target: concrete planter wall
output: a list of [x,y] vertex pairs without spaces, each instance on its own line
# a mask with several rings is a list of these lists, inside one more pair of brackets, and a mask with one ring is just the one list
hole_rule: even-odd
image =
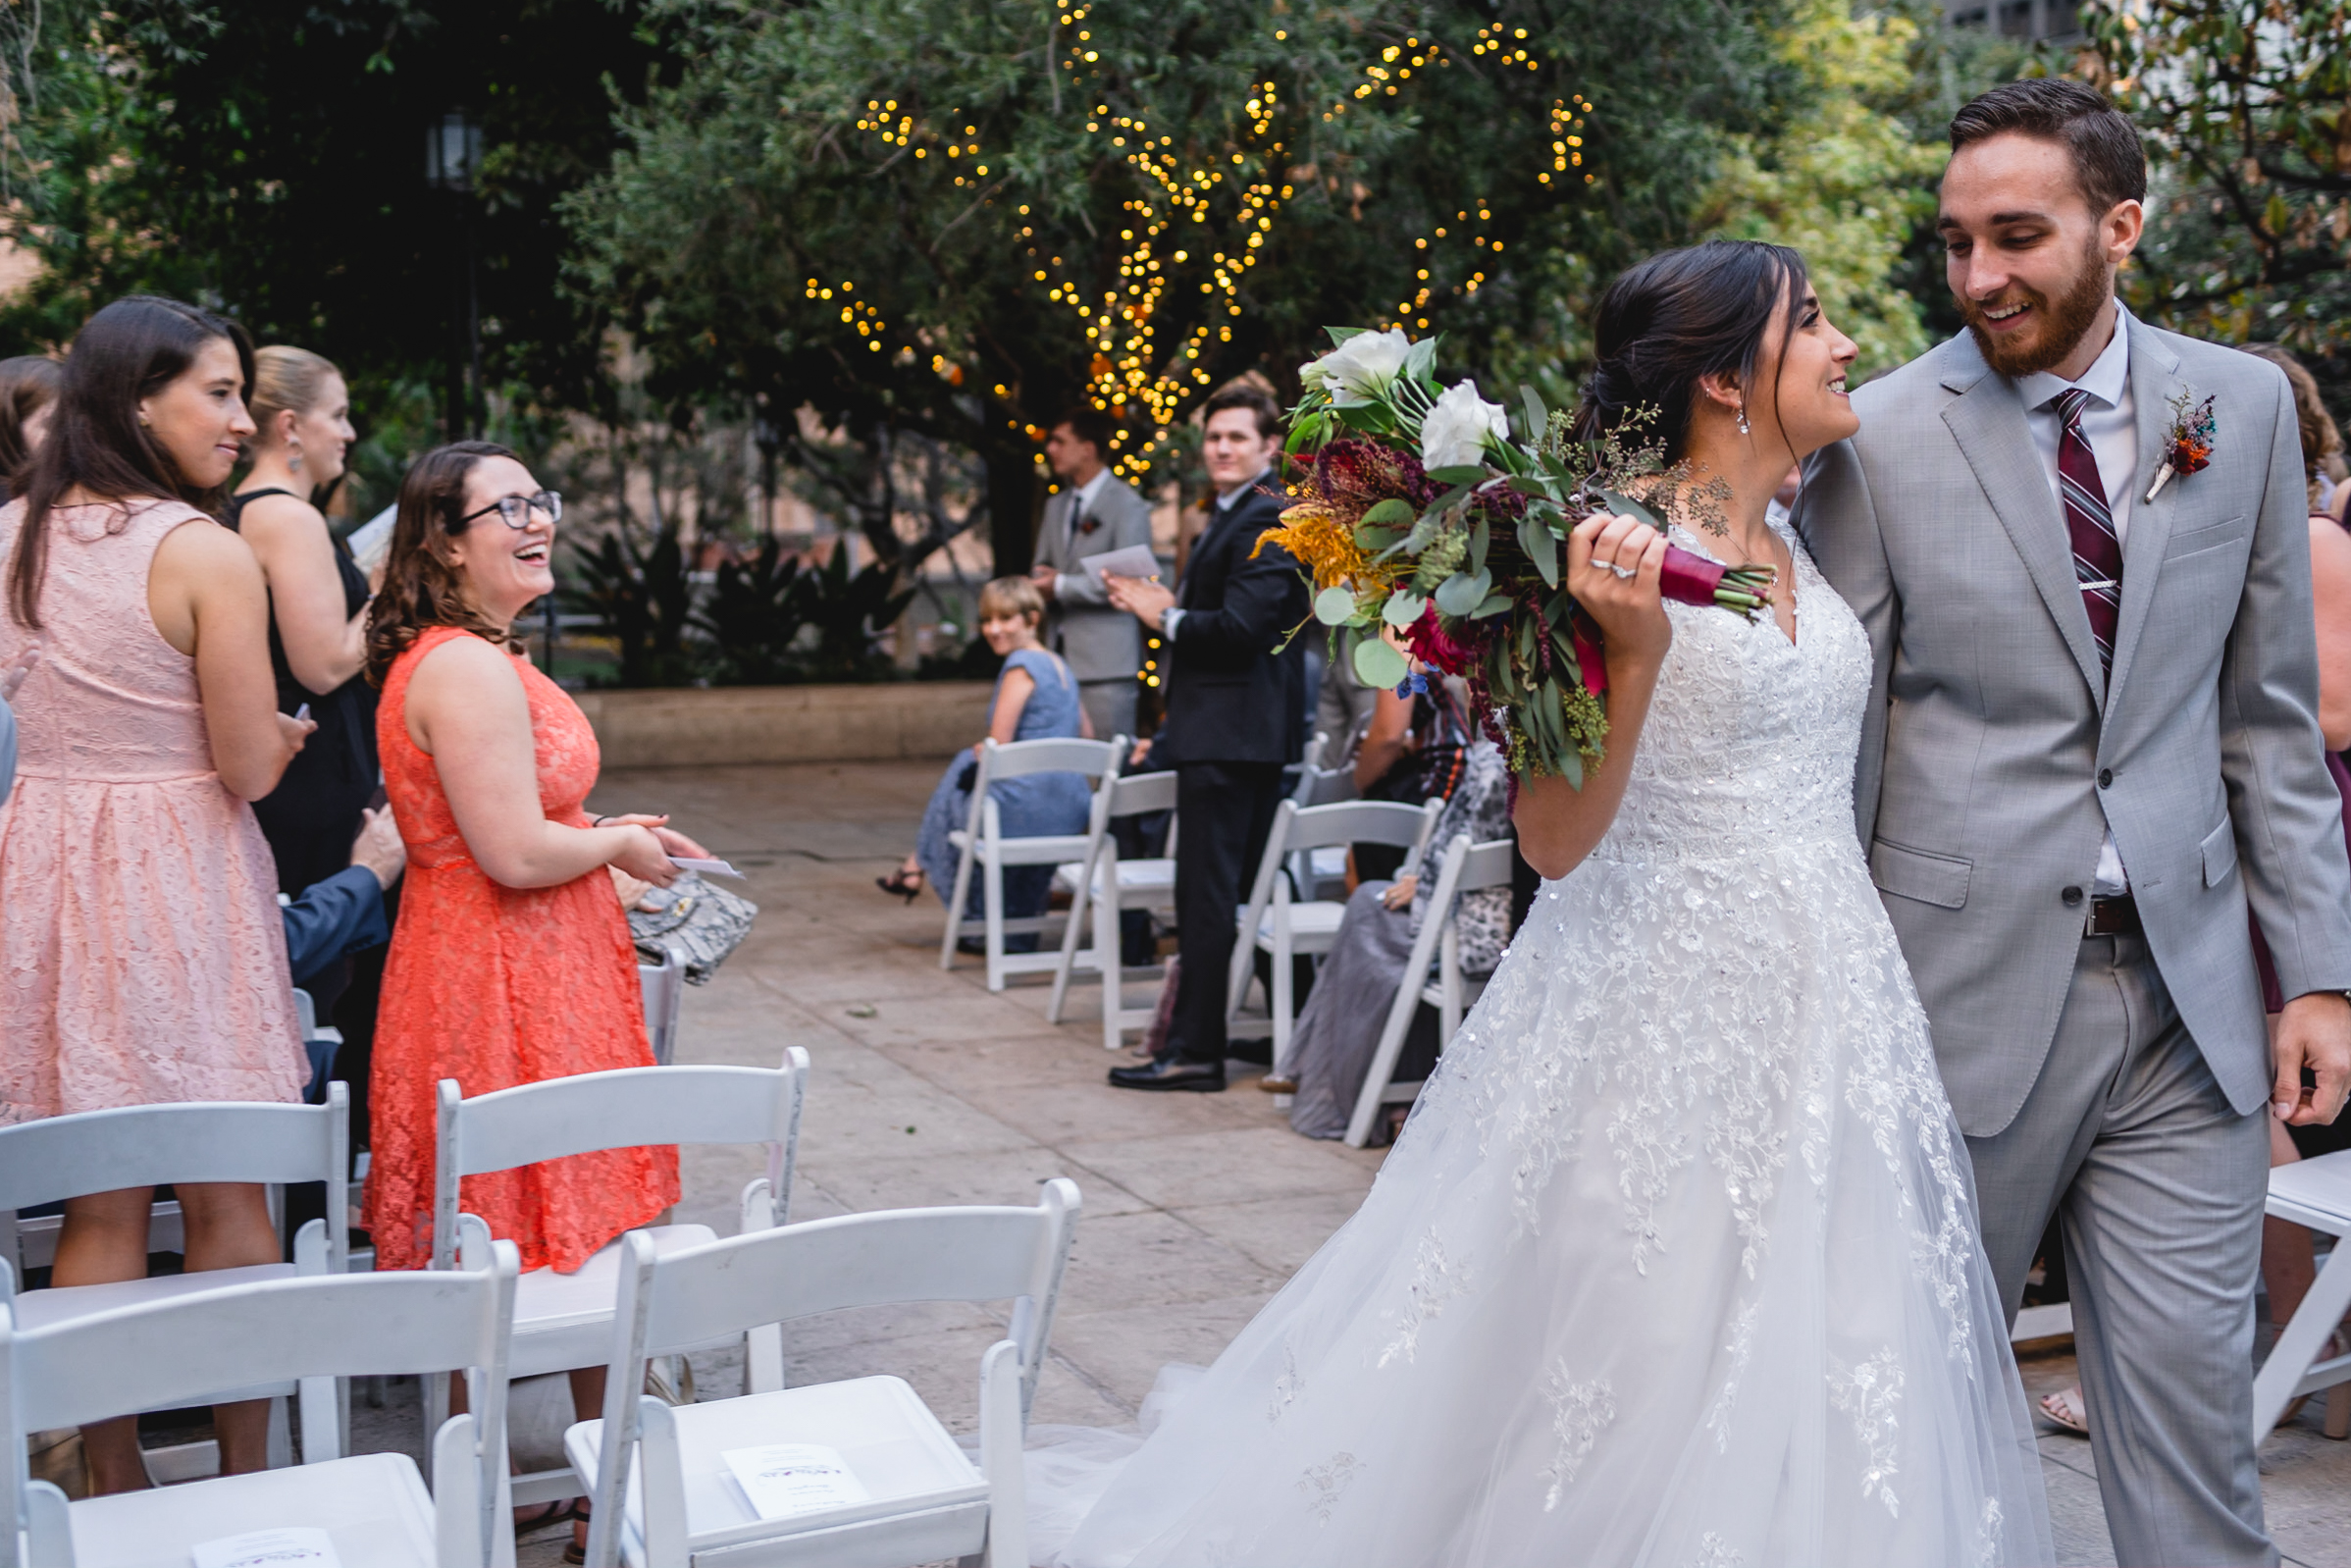
[[942,758],[985,734],[993,682],[908,682],[888,684],[597,691],[574,694],[597,733],[605,768]]

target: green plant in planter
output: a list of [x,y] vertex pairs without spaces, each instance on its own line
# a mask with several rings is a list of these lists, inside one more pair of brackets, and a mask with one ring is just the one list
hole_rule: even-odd
[[802,574],[804,618],[817,629],[818,643],[807,665],[810,677],[819,680],[854,680],[886,677],[889,661],[875,650],[876,638],[898,619],[914,598],[914,589],[897,589],[895,568],[878,560],[852,575],[847,541],[839,543],[825,565]]
[[674,528],[656,532],[649,546],[641,549],[628,529],[616,529],[577,550],[580,584],[570,595],[583,610],[598,616],[598,633],[616,642],[619,661],[614,684],[625,688],[696,685],[702,672],[685,640],[692,609],[692,585],[686,560]]
[[799,556],[786,553],[780,541],[769,538],[750,560],[719,564],[708,600],[694,617],[694,625],[709,638],[715,655],[712,678],[720,684],[762,685],[786,683],[798,677],[804,660],[794,648],[808,622],[807,613],[815,572],[804,570]]

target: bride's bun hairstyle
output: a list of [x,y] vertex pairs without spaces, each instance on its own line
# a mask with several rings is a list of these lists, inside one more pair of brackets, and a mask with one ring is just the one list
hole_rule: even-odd
[[[1733,376],[1751,400],[1758,389],[1762,356],[1775,320],[1792,328],[1808,280],[1802,255],[1791,248],[1757,241],[1713,240],[1699,245],[1660,252],[1617,277],[1603,295],[1594,322],[1595,368],[1587,382],[1573,427],[1578,440],[1596,440],[1642,408],[1654,410],[1654,420],[1639,441],[1662,444],[1667,464],[1683,459],[1700,378],[1714,373]],[[1775,384],[1771,417],[1778,418]]]

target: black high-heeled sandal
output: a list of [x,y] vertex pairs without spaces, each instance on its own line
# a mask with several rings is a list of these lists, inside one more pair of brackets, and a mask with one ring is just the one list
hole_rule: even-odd
[[919,870],[909,873],[903,867],[886,876],[875,878],[877,887],[885,893],[902,896],[911,905],[920,895],[924,885],[923,873]]

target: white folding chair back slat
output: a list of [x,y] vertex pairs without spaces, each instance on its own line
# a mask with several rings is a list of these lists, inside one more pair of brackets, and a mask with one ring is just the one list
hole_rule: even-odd
[[[673,1568],[704,1561],[780,1568],[786,1565],[905,1564],[985,1555],[990,1568],[1027,1568],[1020,1441],[1080,1204],[1074,1183],[1054,1177],[1034,1207],[935,1209],[840,1216],[658,1257],[641,1234],[629,1235],[602,1419],[568,1431],[566,1451],[596,1485],[588,1562],[608,1568],[624,1554],[633,1568]],[[975,1469],[909,1385],[895,1377],[869,1377],[675,1408],[639,1393],[648,1360],[781,1314],[786,1320],[848,1307],[925,1301],[1014,1302],[1012,1336],[991,1346],[981,1361],[981,1464]],[[870,1494],[868,1500],[774,1521],[754,1518],[725,1479],[727,1450],[776,1442],[816,1442],[835,1448]]]
[[[300,1278],[233,1285],[26,1328],[0,1313],[0,1379],[5,1379],[11,1476],[2,1560],[15,1568],[20,1538],[34,1568],[117,1568],[185,1561],[192,1543],[263,1528],[313,1525],[340,1536],[346,1563],[435,1564],[437,1568],[507,1568],[513,1560],[510,1516],[500,1499],[505,1462],[505,1362],[517,1272],[516,1251],[469,1219],[461,1270]],[[238,1476],[69,1504],[53,1486],[27,1479],[25,1440],[31,1430],[80,1425],[151,1406],[208,1398],[223,1380],[249,1383],[302,1380],[305,1387],[305,1464],[299,1469]],[[472,1415],[454,1418],[435,1436],[445,1483],[437,1503],[427,1496],[412,1461],[390,1453],[343,1459],[335,1442],[308,1439],[333,1434],[336,1378],[465,1371],[472,1383]]]
[[[1132,861],[1121,860],[1113,824],[1119,819],[1176,810],[1178,778],[1173,770],[1112,777],[1107,788],[1097,793],[1085,856],[1058,870],[1057,883],[1068,888],[1073,901],[1071,917],[1066,924],[1047,1015],[1048,1021],[1059,1023],[1072,973],[1082,967],[1100,975],[1103,985],[1103,1029],[1106,1048],[1119,1049],[1125,1029],[1147,1026],[1155,1008],[1126,1009],[1123,996],[1126,975],[1121,960],[1120,915],[1127,910],[1173,910],[1175,874],[1173,852],[1175,824],[1170,822],[1168,855]],[[1091,924],[1092,948],[1079,947],[1081,924]]]
[[[1398,874],[1416,873],[1443,802],[1436,799],[1417,807],[1397,803],[1356,800],[1304,809],[1289,801],[1280,803],[1239,924],[1228,977],[1228,1032],[1238,1038],[1273,1036],[1274,1074],[1285,1074],[1294,1009],[1291,960],[1328,953],[1343,913],[1343,900],[1297,899],[1283,862],[1324,847],[1363,843],[1384,844],[1407,851]],[[1272,958],[1272,987],[1267,1019],[1245,1019],[1241,1012],[1259,952]]]
[[[44,1217],[29,1237],[19,1231],[14,1211],[96,1192],[184,1182],[323,1183],[326,1218],[309,1222],[293,1242],[296,1261],[40,1290],[24,1297],[19,1321],[54,1326],[85,1313],[109,1312],[187,1293],[190,1279],[211,1289],[307,1275],[343,1273],[348,1261],[348,1087],[333,1081],[322,1106],[244,1102],[192,1102],[128,1107],[50,1118],[0,1128],[0,1224],[8,1228],[0,1254],[27,1267],[50,1262],[60,1228]],[[183,1249],[180,1204],[155,1205],[150,1222],[150,1245]],[[211,1385],[210,1398],[287,1398],[298,1392],[290,1381],[257,1386],[232,1382]],[[272,1415],[271,1462],[285,1458],[283,1408]]]
[[[1044,949],[1041,938],[1051,923],[1051,915],[1008,916],[1003,912],[1003,870],[1009,866],[1058,865],[1089,856],[1091,833],[1008,837],[1003,833],[1000,809],[990,785],[1010,778],[1045,772],[1073,772],[1095,780],[1096,798],[1109,789],[1129,745],[1127,736],[1111,740],[1054,739],[1002,743],[990,738],[980,743],[967,825],[949,836],[959,853],[958,872],[947,907],[940,953],[940,967],[954,968],[958,941],[974,936],[983,939],[988,989],[1003,990],[1011,974],[1051,971],[1060,964],[1058,950]],[[1038,933],[1041,950],[1018,955],[1005,952],[1006,935]],[[975,920],[965,916],[975,873],[982,888],[982,915]],[[1082,913],[1074,902],[1066,919],[1077,920]]]
[[[777,1069],[714,1066],[638,1068],[564,1076],[466,1099],[451,1078],[439,1084],[434,1267],[449,1267],[446,1238],[458,1233],[463,1177],[603,1150],[653,1145],[764,1144],[766,1173],[747,1185],[741,1197],[741,1229],[769,1229],[786,1223],[809,1061],[806,1050],[792,1046]],[[596,1365],[605,1356],[625,1253],[615,1240],[568,1275],[536,1268],[518,1281],[510,1372],[521,1377]],[[781,1385],[780,1340],[771,1321],[744,1335],[748,1375],[754,1388]],[[580,1479],[569,1467],[522,1476],[512,1484],[517,1500],[534,1503],[581,1494]],[[684,1223],[629,1232],[659,1252],[685,1250],[717,1238],[708,1227]],[[437,1427],[445,1410],[445,1388],[438,1380],[426,1390],[427,1427]]]
[[650,1048],[656,1064],[667,1067],[673,1059],[685,982],[684,967],[672,955],[664,953],[660,966],[639,965],[642,996]]
[[2269,1436],[2293,1398],[2351,1382],[2351,1356],[2325,1357],[2326,1340],[2351,1309],[2351,1151],[2341,1151],[2272,1168],[2270,1172],[2266,1215],[2325,1232],[2336,1238],[2331,1255],[2279,1335],[2254,1381],[2254,1436],[2257,1443]]
[[[1510,886],[1516,846],[1508,839],[1473,845],[1466,835],[1456,835],[1445,847],[1419,930],[1408,955],[1381,1035],[1349,1120],[1345,1141],[1356,1147],[1366,1146],[1381,1109],[1388,1103],[1411,1103],[1422,1085],[1390,1082],[1409,1027],[1422,1003],[1435,1001],[1440,1008],[1439,1050],[1449,1046],[1464,983],[1459,972],[1458,901],[1464,893]],[[1434,987],[1428,979],[1434,963],[1440,977]]]

